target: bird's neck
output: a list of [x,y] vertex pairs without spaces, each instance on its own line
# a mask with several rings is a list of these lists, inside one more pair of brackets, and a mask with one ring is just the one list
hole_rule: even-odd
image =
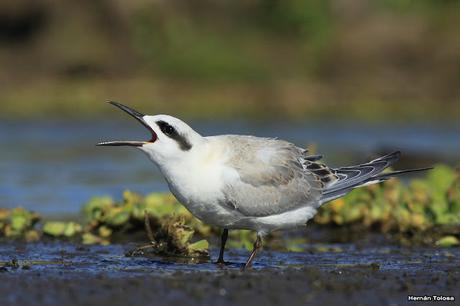
[[192,149],[188,152],[179,157],[173,158],[167,158],[161,161],[156,162],[161,171],[165,177],[173,179],[178,176],[188,176],[193,171],[199,171],[209,167],[209,165],[215,162],[217,158],[216,153],[212,148],[207,142],[203,142],[198,144],[195,143]]
[[185,205],[189,202],[204,196],[209,193],[208,189],[219,190],[220,186],[215,185],[221,182],[220,178],[222,174],[222,164],[221,155],[218,148],[207,144],[196,148],[194,152],[189,152],[186,157],[172,161],[169,161],[162,164],[158,164],[159,168],[166,180],[172,193]]

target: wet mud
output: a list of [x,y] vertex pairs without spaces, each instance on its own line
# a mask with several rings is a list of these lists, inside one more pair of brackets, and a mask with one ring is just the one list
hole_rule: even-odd
[[[304,252],[292,252],[288,253],[265,250],[260,254],[252,270],[240,271],[241,264],[247,255],[246,250],[229,250],[226,255],[230,263],[222,268],[210,262],[188,262],[180,258],[140,257],[125,257],[125,253],[136,245],[130,244],[103,246],[87,246],[58,242],[25,244],[16,242],[0,244],[0,305],[208,305],[371,305],[430,305],[459,305],[460,271],[460,249],[410,248],[380,245],[358,247],[352,244],[313,244],[308,246]],[[440,295],[455,297],[454,302],[408,302],[408,295],[425,296]],[[212,258],[216,258],[217,249],[212,251]]]

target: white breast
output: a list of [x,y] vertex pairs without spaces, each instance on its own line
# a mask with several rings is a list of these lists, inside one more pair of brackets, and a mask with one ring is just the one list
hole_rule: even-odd
[[222,191],[224,187],[225,176],[228,175],[228,169],[224,164],[222,160],[223,155],[218,147],[213,147],[211,151],[208,146],[201,150],[193,152],[188,159],[178,162],[161,165],[160,168],[168,183],[170,190],[175,196],[191,213],[204,222],[209,224],[223,227],[234,222],[241,217],[238,213],[227,209],[223,206],[224,198]]

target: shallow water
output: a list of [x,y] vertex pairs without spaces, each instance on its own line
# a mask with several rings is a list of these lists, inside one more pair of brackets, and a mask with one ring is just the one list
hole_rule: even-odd
[[[139,274],[168,274],[180,271],[197,271],[220,272],[224,270],[239,270],[247,258],[249,251],[234,249],[226,251],[226,260],[229,264],[222,268],[214,264],[211,259],[199,263],[193,262],[187,262],[183,259],[150,256],[128,257],[124,255],[127,251],[134,248],[135,244],[100,246],[95,245],[86,246],[60,242],[49,243],[31,243],[27,244],[7,243],[0,244],[0,261],[3,265],[14,260],[18,261],[19,268],[7,267],[8,270],[20,273],[33,271],[45,273],[49,275],[64,275],[69,272],[76,273],[84,272],[92,274],[105,273],[113,277],[133,276]],[[304,252],[290,252],[264,251],[255,259],[254,270],[314,267],[327,271],[355,267],[384,271],[412,272],[420,270],[434,272],[449,269],[457,269],[460,265],[460,248],[449,249],[419,248],[414,249],[395,246],[375,246],[357,247],[353,244],[310,244]],[[219,251],[214,248],[211,257],[215,260]]]
[[[14,207],[20,205],[47,215],[75,214],[90,197],[97,195],[109,195],[119,198],[122,191],[128,189],[142,193],[154,191],[167,191],[167,186],[156,168],[141,153],[129,148],[97,148],[94,144],[102,140],[121,139],[147,139],[146,131],[134,121],[128,118],[119,122],[60,122],[56,121],[42,122],[0,122],[0,207]],[[299,124],[275,122],[196,122],[190,124],[204,135],[230,133],[277,137],[291,141],[300,146],[315,143],[328,162],[334,165],[364,161],[375,151],[403,150],[408,156],[429,157],[427,162],[440,161],[455,163],[459,161],[457,155],[460,150],[460,126],[418,126],[390,125],[369,126],[346,123],[326,124],[311,123]]]

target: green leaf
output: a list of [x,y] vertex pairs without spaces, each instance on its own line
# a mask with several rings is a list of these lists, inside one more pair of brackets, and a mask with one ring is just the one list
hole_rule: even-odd
[[87,220],[94,220],[92,219],[98,220],[102,217],[103,213],[103,211],[114,205],[114,202],[112,198],[108,196],[101,196],[99,197],[93,197],[89,202],[85,204],[82,210],[85,218]]
[[95,244],[108,245],[109,243],[109,241],[91,233],[84,233],[82,237],[82,243],[85,244]]
[[130,212],[126,210],[122,207],[113,207],[107,211],[103,218],[103,220],[107,225],[112,226],[120,226],[128,222],[128,221],[130,217]]
[[207,252],[209,247],[209,243],[207,240],[203,239],[204,240],[200,240],[189,245],[188,248],[189,252]]
[[48,222],[46,222],[43,227],[43,232],[46,234],[57,237],[63,235],[64,231],[65,231],[66,225],[64,222],[50,221]]
[[442,238],[435,242],[437,243],[434,243],[438,246],[443,247],[447,247],[458,246],[460,243],[459,239],[457,237],[450,235]]
[[11,216],[11,226],[14,231],[20,232],[24,230],[27,227],[28,221],[25,215],[16,215],[18,214]]
[[82,230],[82,228],[80,224],[73,222],[72,222],[47,221],[43,226],[43,232],[48,235],[56,237],[63,236],[67,237],[71,237],[75,235],[80,233]]

